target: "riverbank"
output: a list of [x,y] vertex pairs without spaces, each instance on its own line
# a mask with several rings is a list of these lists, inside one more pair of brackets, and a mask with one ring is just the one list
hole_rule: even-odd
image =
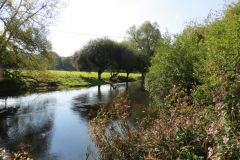
[[[124,95],[120,95],[114,99],[110,105],[107,108],[103,106],[99,108],[96,118],[91,119],[90,126],[91,135],[95,141],[99,151],[100,159],[149,159],[153,160],[158,159],[194,159],[199,160],[208,159],[212,160],[239,159],[240,155],[240,151],[239,146],[240,142],[239,138],[240,130],[239,120],[233,120],[233,116],[228,113],[229,106],[220,99],[225,96],[222,92],[216,91],[219,95],[215,102],[215,106],[209,106],[196,103],[192,103],[192,97],[187,95],[175,86],[164,100],[162,104],[155,104],[150,107],[144,108],[142,110],[143,116],[131,118],[135,114],[135,108],[129,103],[131,99]],[[132,125],[132,122],[136,122],[137,125]]]
[[[111,76],[112,75],[108,72],[104,72],[102,75],[102,80],[98,80],[98,76],[96,72],[89,72],[67,71],[56,71],[52,70],[42,71],[35,71],[23,70],[25,71],[12,72],[12,75],[9,75],[10,79],[5,79],[0,82],[0,93],[16,92],[29,91],[38,91],[61,90],[65,90],[74,89],[93,86],[97,85],[113,83],[109,80]],[[122,82],[126,81],[126,74],[124,73],[120,73],[115,79],[116,82]],[[139,74],[134,73],[129,75],[129,81],[135,81],[139,79],[140,78],[140,74]]]

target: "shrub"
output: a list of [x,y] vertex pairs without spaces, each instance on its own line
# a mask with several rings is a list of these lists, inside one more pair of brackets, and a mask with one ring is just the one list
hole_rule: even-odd
[[180,87],[190,93],[190,91],[195,85],[199,83],[199,81],[194,75],[194,68],[195,64],[199,62],[201,58],[205,56],[204,54],[200,55],[201,48],[200,50],[199,48],[202,44],[203,37],[198,35],[204,34],[204,27],[189,27],[180,35],[173,41],[171,40],[170,36],[166,36],[161,43],[160,42],[157,49],[156,49],[154,58],[152,60],[152,65],[150,68],[145,80],[146,84],[146,88],[155,101],[161,101],[165,96],[169,94],[169,91],[173,85]]
[[169,95],[165,98],[163,105],[158,112],[155,112],[155,117],[148,117],[152,120],[146,121],[144,116],[139,122],[138,127],[133,127],[129,121],[130,110],[123,106],[128,106],[126,98],[120,98],[113,103],[108,110],[100,111],[96,119],[92,120],[90,124],[93,138],[95,139],[100,155],[101,159],[208,159],[236,159],[240,157],[240,152],[238,134],[236,131],[236,125],[228,117],[226,104],[220,99],[216,102],[215,106],[203,107],[197,104],[189,104],[189,97],[178,88],[174,86]]

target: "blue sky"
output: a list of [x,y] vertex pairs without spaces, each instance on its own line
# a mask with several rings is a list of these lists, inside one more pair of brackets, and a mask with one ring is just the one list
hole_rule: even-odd
[[70,56],[77,50],[78,50],[90,40],[95,38],[108,37],[117,41],[122,41],[126,34],[128,28],[133,25],[141,25],[144,21],[148,20],[152,22],[158,22],[161,32],[165,32],[167,30],[172,34],[181,32],[188,21],[195,20],[202,21],[210,12],[219,11],[223,9],[226,4],[237,2],[237,0],[67,0],[67,6],[61,9],[55,23],[50,28],[50,34],[48,38],[52,42],[53,50],[62,56]]

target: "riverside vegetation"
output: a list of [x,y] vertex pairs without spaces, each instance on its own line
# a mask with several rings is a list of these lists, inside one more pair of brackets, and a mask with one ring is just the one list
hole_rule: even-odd
[[[141,73],[141,78],[144,83],[145,88],[149,93],[152,100],[151,105],[143,109],[144,114],[135,119],[133,125],[132,117],[134,110],[127,95],[120,94],[109,106],[100,106],[96,117],[92,117],[89,124],[92,136],[98,148],[100,159],[187,159],[208,159],[212,160],[231,159],[240,159],[240,56],[240,2],[227,6],[224,11],[215,14],[211,14],[201,23],[193,22],[186,26],[182,33],[173,36],[168,33],[161,35],[156,23],[146,22],[139,27],[134,26],[129,29],[126,41],[118,43],[105,38],[91,41],[80,50],[76,52],[72,58],[76,67],[82,71],[91,71],[96,73],[45,71],[34,71],[37,67],[47,69],[51,61],[51,48],[45,36],[38,34],[40,29],[45,28],[46,24],[41,24],[45,27],[32,28],[28,25],[29,18],[22,15],[15,10],[15,3],[8,3],[11,1],[2,1],[0,6],[5,7],[5,12],[11,12],[0,15],[9,20],[2,25],[6,25],[0,36],[0,62],[5,72],[5,76],[1,83],[1,88],[7,83],[20,90],[25,88],[50,87],[61,89],[94,85],[111,80],[122,72],[129,73],[137,72]],[[23,0],[21,6],[29,10],[37,8],[38,3],[26,5],[27,1]],[[37,16],[32,22],[46,22]],[[51,13],[51,7],[46,7],[44,13]],[[13,45],[20,41],[26,45]],[[38,60],[43,61],[43,66],[39,66]],[[139,74],[131,74],[136,80]],[[20,19],[10,16],[19,14]],[[125,61],[127,56],[131,61]],[[19,28],[16,32],[16,23]],[[35,8],[30,6],[36,4]],[[111,73],[103,73],[107,71]]]
[[239,45],[240,39],[240,2],[229,6],[222,12],[216,15],[209,16],[204,23],[198,24],[194,23],[186,27],[182,33],[178,35],[173,39],[169,35],[165,35],[156,48],[153,59],[145,80],[145,87],[149,92],[153,100],[151,107],[144,110],[146,116],[137,120],[138,126],[134,128],[129,120],[134,112],[132,109],[127,96],[120,95],[107,109],[101,109],[96,118],[92,120],[90,124],[93,138],[95,139],[102,159],[209,159],[213,160],[230,159],[240,159],[240,123],[239,118],[240,94],[240,86],[239,79],[240,67],[239,63],[240,51]]

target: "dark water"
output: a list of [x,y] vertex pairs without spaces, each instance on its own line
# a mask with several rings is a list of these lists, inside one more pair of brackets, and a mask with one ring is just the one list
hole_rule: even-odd
[[60,91],[45,93],[34,94],[26,96],[10,97],[0,99],[0,107],[20,107],[15,114],[7,116],[0,116],[0,146],[12,151],[18,150],[24,148],[31,153],[34,159],[43,159],[53,160],[57,159],[62,160],[71,160],[86,159],[86,153],[91,153],[89,159],[97,159],[97,149],[94,142],[91,138],[88,127],[89,115],[89,110],[81,107],[94,107],[100,103],[108,103],[116,96],[117,92],[127,92],[130,96],[131,101],[138,104],[147,105],[148,103],[148,99],[146,93],[141,90],[139,83],[130,83],[127,88],[125,83],[120,84],[115,84],[114,86],[106,85],[98,86],[84,89],[69,91]]

